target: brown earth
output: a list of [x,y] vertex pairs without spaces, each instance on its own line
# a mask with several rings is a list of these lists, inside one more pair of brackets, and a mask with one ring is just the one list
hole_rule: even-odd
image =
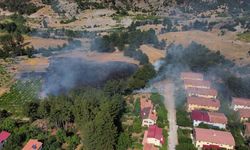
[[166,53],[166,51],[154,48],[154,47],[147,45],[141,45],[140,48],[140,50],[148,56],[149,60],[149,62],[153,64],[154,63],[158,60],[165,57]]
[[159,40],[165,40],[168,42],[172,42],[177,44],[181,44],[186,47],[187,46],[193,41],[194,41],[205,46],[214,51],[215,51],[219,50],[225,57],[231,60],[233,60],[238,64],[247,64],[250,62],[250,58],[247,53],[250,49],[250,43],[248,43],[237,40],[237,36],[236,33],[232,32],[228,32],[223,36],[219,36],[219,31],[213,30],[215,31],[209,32],[200,31],[196,30],[191,31],[177,32],[172,32],[164,34],[158,35]]
[[64,44],[68,44],[68,41],[67,40],[57,39],[48,38],[32,37],[25,37],[25,42],[30,42],[30,45],[34,46],[34,48],[47,48],[51,47],[54,48],[58,46],[63,46]]

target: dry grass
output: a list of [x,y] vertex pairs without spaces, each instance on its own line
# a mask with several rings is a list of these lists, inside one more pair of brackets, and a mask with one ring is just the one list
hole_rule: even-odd
[[158,60],[165,57],[166,53],[166,51],[154,48],[154,47],[147,45],[141,45],[140,48],[144,54],[145,53],[148,57],[149,59],[149,62],[153,64],[154,63]]
[[194,41],[203,45],[204,45],[210,49],[215,51],[219,50],[225,57],[231,60],[235,60],[236,63],[241,64],[246,64],[250,62],[250,58],[247,53],[250,49],[250,44],[248,43],[237,40],[237,36],[236,33],[230,32],[227,33],[223,36],[218,36],[219,31],[206,32],[195,30],[194,31],[176,32],[172,32],[160,35],[158,37],[160,40],[163,39],[173,43],[182,44],[183,46],[187,46],[193,41]]
[[56,48],[54,47],[65,45],[63,44],[68,44],[68,41],[66,40],[56,39],[48,38],[32,37],[27,37],[26,35],[25,40],[25,42],[30,42],[30,45],[34,46],[34,48],[50,48],[48,47]]

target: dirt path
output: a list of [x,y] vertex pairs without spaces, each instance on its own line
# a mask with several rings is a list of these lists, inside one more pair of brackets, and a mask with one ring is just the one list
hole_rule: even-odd
[[163,81],[158,82],[154,84],[155,88],[157,88],[161,95],[163,95],[165,99],[164,103],[166,108],[167,108],[168,112],[169,127],[168,138],[168,150],[175,150],[175,146],[178,144],[177,134],[177,130],[178,128],[176,122],[176,114],[174,98],[174,83],[171,81],[167,80],[163,80]]

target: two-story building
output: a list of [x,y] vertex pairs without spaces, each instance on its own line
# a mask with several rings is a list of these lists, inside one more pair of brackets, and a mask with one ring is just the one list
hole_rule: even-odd
[[152,126],[149,126],[148,130],[144,132],[144,136],[142,144],[144,145],[147,144],[151,144],[159,147],[163,146],[161,145],[164,144],[164,139],[162,131],[162,129],[155,125],[150,125]]
[[225,129],[227,124],[227,120],[226,116],[222,113],[215,112],[211,112],[196,110],[195,110],[191,112],[191,118],[193,122],[193,126],[195,127],[200,125],[202,123],[216,127],[220,128],[221,129]]
[[142,119],[142,126],[148,126],[156,124],[157,118],[158,118],[157,115],[156,110],[155,112],[154,106],[151,100],[150,100],[146,98],[141,98],[140,101],[140,106],[141,112],[140,110],[140,115]]
[[237,98],[233,97],[232,102],[232,106],[233,110],[237,111],[239,109],[250,109],[250,99],[242,98]]
[[238,109],[238,111],[239,117],[241,122],[247,122],[250,118],[250,109]]
[[196,146],[198,150],[203,150],[201,149],[209,148],[222,149],[233,150],[235,146],[235,141],[231,133],[226,131],[220,131],[211,129],[195,128],[194,127],[193,136],[193,142],[195,146]]
[[220,101],[216,99],[210,99],[199,97],[187,97],[187,111],[190,112],[194,110],[203,110],[214,111],[218,111],[220,107]]

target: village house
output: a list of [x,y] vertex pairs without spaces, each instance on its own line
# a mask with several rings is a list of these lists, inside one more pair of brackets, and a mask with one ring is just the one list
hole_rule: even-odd
[[250,123],[245,123],[244,125],[245,127],[244,135],[247,139],[248,138],[250,137]]
[[147,144],[153,144],[153,145],[161,147],[162,145],[163,143],[164,145],[164,139],[162,131],[162,129],[155,125],[151,125],[153,126],[149,126],[148,130],[144,132],[144,136],[142,144],[144,145]]
[[203,74],[199,73],[189,72],[182,72],[180,76],[182,80],[203,80],[204,79]]
[[222,113],[215,112],[211,112],[196,110],[195,110],[191,112],[191,118],[193,122],[193,126],[199,126],[199,124],[203,123],[209,125],[220,128],[221,129],[225,129],[227,124],[227,120],[226,116]]
[[250,99],[242,98],[233,98],[232,101],[232,109],[233,107],[234,111],[237,111],[239,109],[250,109]]
[[4,145],[11,134],[10,133],[6,131],[2,131],[0,134],[0,150],[2,150],[4,146]]
[[241,122],[245,122],[249,120],[250,118],[250,109],[238,109],[238,111],[239,117]]
[[195,88],[187,88],[186,91],[187,96],[195,96],[204,98],[213,99],[211,98],[215,99],[217,98],[217,94],[218,94],[217,90],[213,89],[209,89]]
[[198,150],[209,148],[218,149],[218,150],[223,148],[229,150],[233,150],[235,145],[235,141],[231,133],[226,131],[220,131],[211,129],[195,128],[193,134],[193,141]]
[[140,101],[140,106],[141,112],[140,110],[140,115],[142,119],[142,126],[148,126],[156,124],[157,119],[157,115],[155,110],[152,101],[145,98],[141,98]]
[[42,142],[40,142],[36,139],[30,139],[27,143],[23,148],[22,150],[41,150],[42,148]]
[[218,111],[220,107],[220,101],[216,99],[209,99],[198,97],[187,97],[187,111],[190,112],[194,110],[203,110],[214,111]]
[[210,81],[200,80],[183,80],[184,86],[185,89],[190,88],[195,88],[210,89],[211,87],[211,85]]

